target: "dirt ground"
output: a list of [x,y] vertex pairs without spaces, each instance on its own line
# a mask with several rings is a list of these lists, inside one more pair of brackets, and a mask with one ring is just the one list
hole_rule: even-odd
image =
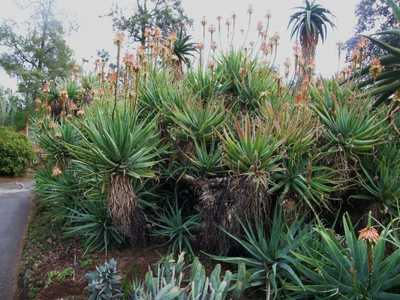
[[122,273],[124,280],[123,284],[127,284],[134,279],[142,279],[150,266],[156,263],[166,252],[165,248],[150,247],[146,248],[128,248],[120,250],[112,250],[106,256],[104,252],[84,253],[84,249],[78,240],[62,238],[60,230],[50,227],[46,215],[36,209],[31,219],[19,269],[19,285],[16,300],[36,299],[40,300],[69,299],[73,300],[86,299],[85,290],[87,283],[85,277],[86,273],[94,270],[96,266],[102,264],[110,258],[115,258],[118,263],[118,268]]

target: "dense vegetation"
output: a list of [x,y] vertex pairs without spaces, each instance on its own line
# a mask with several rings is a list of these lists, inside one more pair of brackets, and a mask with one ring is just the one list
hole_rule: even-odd
[[[79,238],[88,253],[132,246],[166,245],[171,253],[147,273],[143,281],[122,282],[115,260],[110,260],[87,275],[89,299],[262,299],[400,299],[400,144],[397,115],[398,101],[398,49],[373,37],[368,38],[390,54],[367,66],[358,55],[351,74],[330,80],[316,79],[312,64],[318,42],[327,39],[327,26],[333,26],[329,11],[314,2],[307,1],[292,17],[293,33],[301,43],[302,51],[296,53],[296,63],[291,80],[287,71],[282,77],[272,62],[276,54],[279,37],[268,35],[268,26],[258,26],[261,46],[252,48],[212,50],[208,65],[204,65],[204,43],[194,44],[185,32],[162,31],[159,27],[145,28],[136,39],[142,43],[137,52],[120,57],[124,36],[119,32],[113,41],[118,51],[116,64],[107,69],[108,60],[97,60],[95,74],[75,74],[74,78],[43,84],[35,103],[34,140],[45,154],[42,168],[35,175],[37,193],[40,207],[67,237]],[[198,255],[204,256],[217,263],[208,274]],[[400,18],[400,8],[388,0],[396,17]],[[190,64],[196,55],[200,58],[198,64]],[[217,28],[210,27],[211,41]],[[382,33],[398,35],[398,29]],[[362,44],[355,51],[362,51]]]
[[26,138],[23,134],[15,132],[12,128],[0,127],[0,175],[5,176],[10,176],[23,175],[27,169],[32,163],[34,158],[34,153],[31,142]]

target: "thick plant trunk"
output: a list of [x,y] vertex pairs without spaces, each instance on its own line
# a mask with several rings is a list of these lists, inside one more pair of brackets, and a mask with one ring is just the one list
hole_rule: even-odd
[[199,242],[203,248],[214,253],[225,254],[231,249],[234,244],[233,240],[225,233],[220,229],[223,228],[230,233],[236,236],[242,236],[242,229],[239,220],[243,223],[247,221],[260,221],[269,215],[271,211],[271,202],[264,187],[257,184],[253,178],[245,176],[237,176],[206,179],[196,179],[186,175],[184,179],[191,183],[197,189],[199,200],[199,210],[203,221]]
[[143,245],[145,241],[145,222],[144,213],[138,205],[138,199],[133,189],[131,181],[129,177],[121,174],[111,176],[111,180],[108,198],[108,203],[112,219],[115,225],[119,227],[120,231],[127,237],[133,245]]

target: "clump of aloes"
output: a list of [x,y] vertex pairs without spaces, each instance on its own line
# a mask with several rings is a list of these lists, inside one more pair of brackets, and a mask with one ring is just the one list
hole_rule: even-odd
[[297,260],[296,268],[303,279],[301,286],[294,282],[288,285],[288,289],[302,295],[324,299],[397,299],[400,286],[398,275],[400,271],[400,244],[392,238],[393,229],[391,223],[379,233],[369,222],[368,226],[360,231],[358,239],[348,216],[343,216],[344,237],[340,238],[332,231],[321,226],[317,227],[315,238],[304,244],[302,248],[294,254]]
[[[202,40],[198,43],[199,55],[199,64],[202,68],[205,65],[213,65],[216,60],[217,48],[219,53],[228,53],[234,50],[239,52],[239,50],[252,57],[256,57],[261,61],[269,66],[273,65],[276,59],[278,44],[279,46],[279,34],[270,34],[270,28],[271,14],[267,13],[264,20],[260,20],[255,24],[253,23],[254,15],[254,11],[250,5],[247,11],[248,20],[246,28],[238,28],[238,18],[235,12],[231,16],[224,18],[221,16],[216,17],[216,24],[210,23],[204,16],[200,23],[202,28]],[[205,56],[208,52],[208,57]]]

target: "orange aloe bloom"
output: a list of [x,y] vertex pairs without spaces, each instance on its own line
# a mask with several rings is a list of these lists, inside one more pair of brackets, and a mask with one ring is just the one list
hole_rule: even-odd
[[380,58],[374,58],[371,63],[370,69],[369,71],[371,76],[376,80],[381,73],[382,73],[383,69],[383,67],[379,59]]
[[380,237],[380,236],[377,230],[373,227],[368,226],[368,227],[365,228],[360,230],[359,233],[359,240],[362,240],[367,241],[367,242],[376,244],[378,241]]
[[61,175],[62,173],[61,169],[56,165],[55,165],[52,170],[52,176],[56,177]]

